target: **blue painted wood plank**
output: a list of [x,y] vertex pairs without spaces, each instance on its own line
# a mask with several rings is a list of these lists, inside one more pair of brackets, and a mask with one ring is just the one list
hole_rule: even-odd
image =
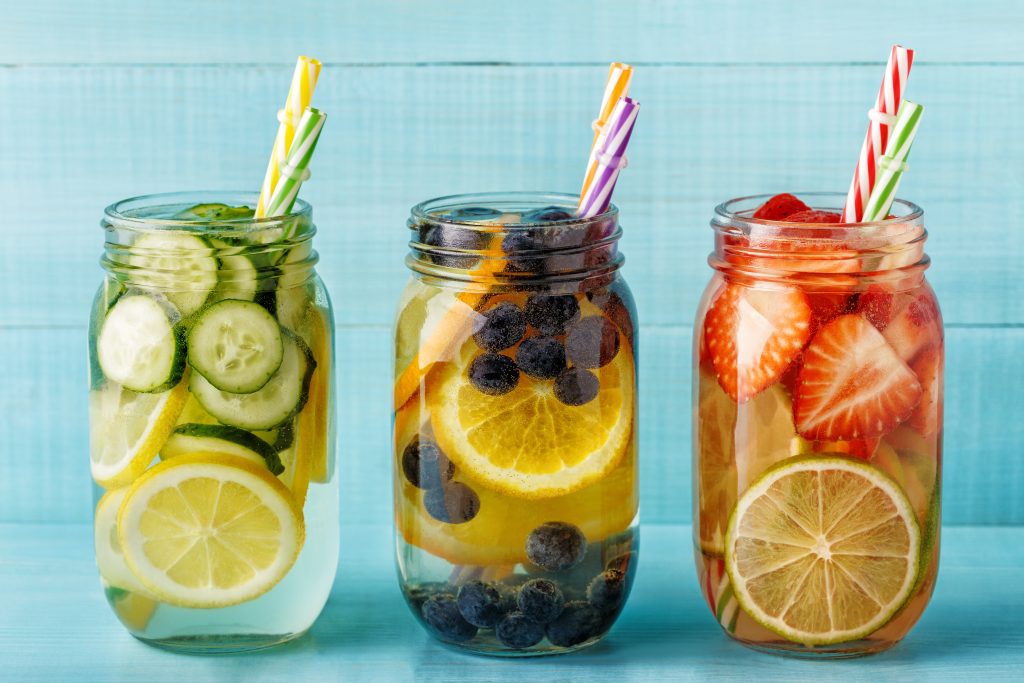
[[531,661],[505,661],[457,654],[432,642],[410,615],[398,591],[393,567],[390,527],[345,524],[342,529],[341,563],[331,600],[309,636],[293,644],[255,656],[207,658],[179,656],[149,648],[128,636],[109,612],[100,591],[92,557],[92,534],[88,525],[0,525],[0,657],[6,679],[27,682],[77,680],[215,681],[332,680],[358,681],[457,680],[498,683],[525,676],[531,680],[647,681],[666,680],[790,681],[805,678],[826,681],[931,680],[1017,680],[1024,665],[1024,637],[1018,623],[1024,603],[1024,527],[944,527],[943,552],[936,592],[920,623],[899,646],[885,653],[858,660],[814,662],[758,654],[731,642],[720,631],[699,594],[691,554],[688,527],[644,527],[638,579],[622,616],[605,642],[577,654]]
[[[0,331],[0,356],[5,363],[0,382],[0,498],[0,521],[83,521],[91,516],[90,484],[88,479],[84,329]],[[1024,379],[1018,353],[1024,346],[1024,328],[954,328],[947,331],[947,369],[943,519],[954,524],[1024,524],[1024,421],[1019,420],[1017,395]],[[338,428],[342,520],[353,523],[382,523],[391,518],[390,423],[391,331],[381,328],[341,328],[337,334]],[[643,326],[640,343],[640,379],[641,517],[646,524],[683,523],[691,520],[691,414],[690,387],[691,330],[687,327]]]
[[747,0],[620,3],[609,0],[521,1],[501,4],[445,0],[426,3],[407,0],[382,0],[370,3],[294,0],[290,2],[229,3],[188,0],[171,4],[112,0],[63,0],[44,3],[11,3],[5,9],[0,44],[0,63],[212,63],[282,63],[305,51],[331,62],[366,63],[437,62],[606,62],[616,58],[638,62],[769,62],[884,61],[889,43],[901,41],[918,49],[925,60],[978,62],[1022,58],[1019,38],[1024,24],[1019,6],[1012,0],[937,1],[830,3],[751,2]]
[[[0,186],[26,210],[17,216],[18,248],[0,250],[0,305],[6,325],[82,324],[97,280],[101,235],[96,226],[105,204],[133,194],[191,188],[256,187],[261,178],[290,68],[282,67],[117,67],[0,69],[0,102],[30,102],[31,117],[20,107],[0,107]],[[501,189],[577,189],[591,138],[589,125],[605,73],[598,67],[397,67],[327,69],[316,102],[331,114],[303,195],[315,204],[323,273],[335,294],[340,322],[388,325],[404,279],[405,219],[412,203],[440,194]],[[715,203],[742,194],[801,189],[846,189],[865,126],[864,111],[879,83],[878,65],[646,67],[638,71],[634,91],[644,106],[616,199],[622,208],[626,270],[645,323],[688,325],[709,272],[704,260],[712,244],[708,223]],[[1024,66],[921,66],[912,78],[911,95],[928,106],[902,193],[924,205],[931,233],[932,277],[949,323],[1024,324],[1024,241],[1014,229],[1024,218],[1019,188],[1024,175],[1024,157],[1005,151],[1024,149],[1024,118],[992,113],[1024,110]]]

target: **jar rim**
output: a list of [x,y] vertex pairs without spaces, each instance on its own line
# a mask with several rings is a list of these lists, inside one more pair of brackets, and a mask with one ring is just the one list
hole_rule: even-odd
[[[892,226],[905,225],[914,226],[923,218],[924,210],[918,205],[907,200],[895,198],[890,212],[894,217],[876,221],[865,221],[850,223],[804,223],[756,218],[744,213],[754,210],[776,194],[767,193],[739,197],[727,200],[717,205],[714,210],[715,216],[712,226],[719,226],[725,223],[733,226],[787,228],[826,228],[837,236],[856,232],[858,236],[867,236],[879,232],[891,233]],[[813,200],[838,200],[838,207],[834,201],[827,205],[818,205],[808,202],[812,209],[818,208],[836,210],[841,208],[846,198],[846,193],[822,191],[796,192],[789,193],[801,198],[807,198]],[[737,205],[751,205],[743,210],[736,210]]]
[[283,215],[264,217],[241,217],[210,220],[184,219],[133,215],[132,211],[184,205],[193,206],[198,204],[221,203],[232,205],[256,206],[260,193],[246,190],[193,190],[143,194],[122,199],[112,203],[105,208],[102,227],[124,229],[141,232],[166,230],[191,231],[198,227],[209,233],[246,233],[263,231],[277,227],[284,223],[298,219],[310,220],[313,206],[304,200],[296,198],[292,211]]
[[[569,210],[573,214],[578,204],[579,196],[575,194],[545,191],[501,191],[497,192],[462,193],[440,196],[423,201],[413,206],[410,211],[411,218],[417,221],[449,224],[471,229],[493,231],[495,224],[484,220],[472,220],[438,215],[438,211],[444,209],[451,210],[481,206],[496,208],[503,204],[520,206],[520,212],[524,207],[530,209],[554,206]],[[591,217],[581,218],[575,215],[567,219],[527,222],[501,226],[506,230],[527,229],[550,226],[555,227],[604,221],[610,218],[617,218],[619,211],[617,206],[611,203],[606,211]]]

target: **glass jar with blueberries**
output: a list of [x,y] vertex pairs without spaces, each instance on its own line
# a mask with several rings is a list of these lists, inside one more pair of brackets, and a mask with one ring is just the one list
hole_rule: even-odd
[[412,234],[407,264],[413,273],[399,306],[395,333],[394,474],[398,572],[403,592],[414,614],[434,637],[459,649],[494,655],[521,656],[567,652],[594,644],[608,631],[624,606],[637,566],[636,308],[620,270],[618,211],[614,208],[594,218],[575,218],[576,196],[560,194],[503,193],[453,196],[427,201],[413,208],[408,224]]

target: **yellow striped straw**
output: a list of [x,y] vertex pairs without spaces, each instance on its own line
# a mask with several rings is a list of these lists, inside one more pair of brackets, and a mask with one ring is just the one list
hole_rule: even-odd
[[280,166],[285,160],[298,124],[305,109],[309,107],[321,68],[321,61],[305,56],[300,56],[297,61],[285,106],[278,114],[279,126],[263,182],[255,216],[264,218],[276,186],[280,179]]
[[628,94],[629,85],[633,74],[633,68],[628,64],[613,62],[610,67],[607,81],[598,118],[593,123],[595,133],[592,145],[591,153],[583,185],[584,190],[589,187],[597,168],[598,164],[593,152],[601,132],[618,100]]

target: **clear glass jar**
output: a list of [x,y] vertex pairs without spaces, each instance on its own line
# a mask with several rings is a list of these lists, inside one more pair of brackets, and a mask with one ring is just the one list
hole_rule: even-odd
[[616,208],[592,219],[574,219],[575,197],[561,194],[503,193],[443,197],[414,206],[408,225],[412,233],[407,264],[413,272],[399,306],[396,328],[394,471],[397,560],[401,588],[412,611],[434,637],[459,649],[495,655],[522,656],[573,651],[598,641],[611,626],[625,603],[635,571],[637,546],[636,328],[633,298],[619,272],[623,259],[616,246],[621,233]]
[[[928,266],[922,209],[898,199],[888,219],[873,223],[850,224],[774,222],[751,217],[768,196],[734,199],[715,208],[715,249],[708,261],[715,271],[696,315],[694,351],[694,543],[699,580],[711,610],[729,636],[756,649],[812,657],[849,657],[885,650],[899,641],[919,619],[933,591],[938,566],[942,433],[943,329],[937,301],[923,274]],[[844,194],[800,194],[812,209],[839,211]]]
[[260,649],[296,638],[309,629],[326,603],[336,570],[339,538],[339,493],[334,454],[333,316],[328,295],[314,268],[319,257],[311,245],[315,231],[310,205],[299,201],[291,215],[254,220],[255,193],[193,192],[153,195],[124,200],[107,208],[102,223],[106,236],[102,264],[107,273],[95,299],[89,331],[91,464],[96,504],[95,531],[97,561],[109,605],[132,635],[152,645],[191,652],[224,652]]

